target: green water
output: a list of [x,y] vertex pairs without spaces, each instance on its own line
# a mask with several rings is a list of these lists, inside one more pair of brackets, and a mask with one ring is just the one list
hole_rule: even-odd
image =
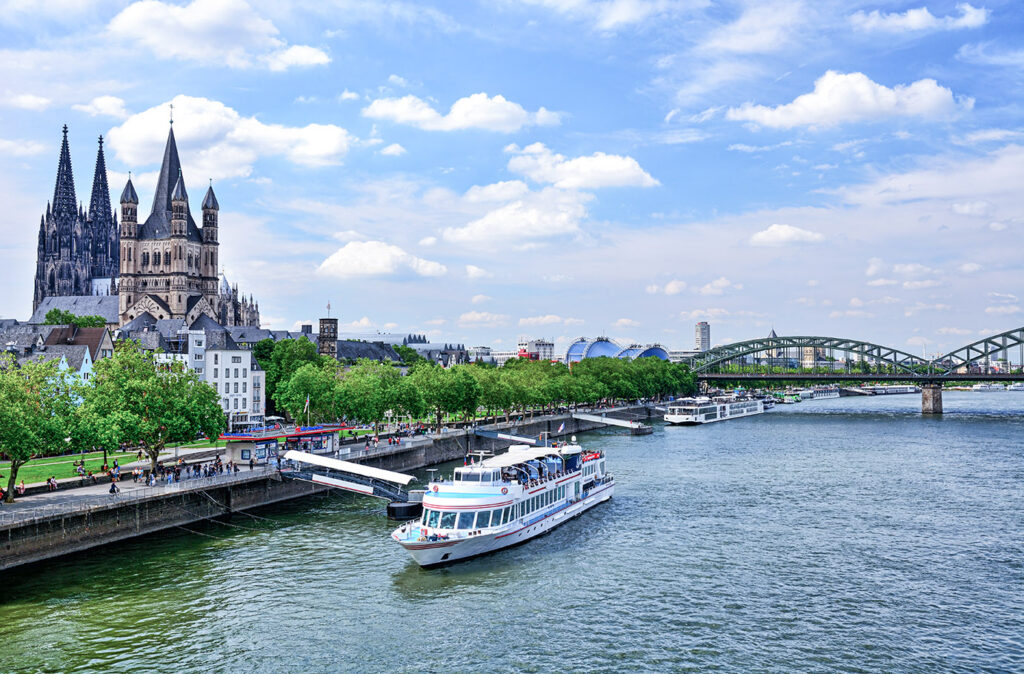
[[943,418],[921,417],[919,396],[815,401],[777,408],[765,415],[693,428],[656,428],[655,435],[633,438],[611,430],[580,435],[585,447],[605,449],[617,478],[615,498],[541,538],[507,551],[437,570],[422,571],[387,537],[394,525],[385,519],[379,502],[352,495],[323,495],[269,508],[220,524],[191,527],[201,535],[176,530],[3,574],[1,613],[2,671],[392,671],[907,671],[1024,670],[1024,393],[946,393]]

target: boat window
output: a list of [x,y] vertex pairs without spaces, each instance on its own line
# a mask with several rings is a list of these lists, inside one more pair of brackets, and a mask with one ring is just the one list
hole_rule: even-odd
[[436,510],[429,510],[429,517],[427,521],[427,526],[434,528],[438,526],[439,516],[440,518],[440,512]]
[[481,511],[477,513],[476,523],[474,528],[478,529],[485,528],[491,526],[490,520],[491,520],[491,510]]
[[430,511],[431,510],[425,509],[424,509],[422,514],[421,523],[421,524],[425,526],[427,524]]
[[468,472],[463,474],[463,482],[480,482],[480,474],[472,472]]
[[455,528],[456,513],[452,512],[445,512],[441,514],[439,528],[446,529],[451,529]]
[[469,529],[473,528],[475,512],[460,512],[458,519],[458,529]]
[[505,524],[508,522],[509,518],[509,514],[510,508],[507,507],[503,509],[502,514],[501,524]]

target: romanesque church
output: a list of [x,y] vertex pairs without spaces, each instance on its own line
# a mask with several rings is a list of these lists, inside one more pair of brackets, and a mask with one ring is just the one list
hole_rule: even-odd
[[120,197],[121,222],[112,214],[101,137],[89,210],[84,211],[76,200],[66,126],[64,132],[53,203],[41,221],[33,309],[50,296],[117,295],[120,324],[125,324],[147,314],[156,319],[184,319],[189,326],[204,314],[224,326],[260,326],[258,303],[245,297],[218,272],[218,203],[211,184],[202,200],[202,227],[197,224],[192,215],[172,126],[169,132],[151,210],[144,220],[139,223],[139,199],[130,177]]

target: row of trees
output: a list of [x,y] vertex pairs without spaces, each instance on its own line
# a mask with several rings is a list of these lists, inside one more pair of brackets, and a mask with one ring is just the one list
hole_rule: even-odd
[[268,391],[277,411],[298,420],[320,423],[344,418],[376,425],[383,421],[389,411],[396,417],[424,418],[429,415],[438,426],[445,415],[474,416],[482,411],[487,417],[546,410],[556,406],[586,404],[608,399],[623,400],[695,392],[695,379],[686,367],[651,357],[631,361],[609,358],[586,359],[570,368],[560,363],[514,359],[499,368],[478,363],[442,368],[424,360],[414,364],[405,378],[393,365],[363,359],[347,369],[332,359],[316,356],[315,349],[282,341],[275,344],[266,359]]
[[118,342],[113,356],[96,362],[90,380],[83,381],[69,371],[59,369],[57,361],[29,360],[18,367],[10,354],[0,355],[0,453],[10,461],[6,501],[12,502],[19,469],[33,458],[65,452],[103,450],[106,464],[106,453],[125,445],[143,450],[155,471],[158,457],[168,443],[190,442],[201,435],[216,439],[225,428],[225,419],[216,391],[180,362],[160,362],[155,353],[141,350],[136,342]]

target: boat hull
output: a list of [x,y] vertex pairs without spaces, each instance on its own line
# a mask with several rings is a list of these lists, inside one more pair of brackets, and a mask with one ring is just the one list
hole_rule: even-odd
[[614,481],[598,486],[584,498],[542,515],[518,520],[500,529],[474,536],[450,540],[432,541],[398,541],[409,553],[417,564],[425,568],[434,568],[494,552],[523,543],[552,530],[612,497],[614,489]]

